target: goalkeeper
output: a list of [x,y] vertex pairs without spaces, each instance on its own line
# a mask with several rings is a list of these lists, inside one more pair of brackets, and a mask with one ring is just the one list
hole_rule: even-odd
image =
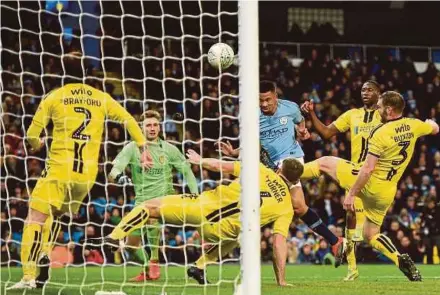
[[[191,193],[198,194],[197,182],[189,164],[182,153],[173,145],[159,138],[161,117],[157,111],[149,110],[142,115],[141,120],[144,132],[147,139],[149,150],[152,155],[153,161],[153,168],[145,170],[142,169],[140,161],[140,154],[135,142],[126,145],[113,162],[113,167],[109,176],[110,181],[116,181],[120,184],[132,183],[128,177],[122,174],[128,164],[129,165],[136,195],[135,200],[135,206],[154,198],[175,194],[173,186],[173,168],[182,173],[187,183]],[[146,280],[156,280],[160,278],[159,254],[160,232],[160,227],[157,219],[150,219],[148,227],[139,229],[131,233],[128,237],[126,243],[126,250],[130,253],[130,257],[134,260],[145,265],[148,255],[141,244],[145,229],[148,242],[151,252],[147,269],[130,280],[137,282],[142,282]]]

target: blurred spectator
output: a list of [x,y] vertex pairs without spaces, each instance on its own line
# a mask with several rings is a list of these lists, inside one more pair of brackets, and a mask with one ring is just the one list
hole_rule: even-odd
[[307,264],[314,263],[316,259],[312,249],[313,243],[308,242],[306,243],[305,243],[301,249],[299,254],[297,260],[298,263],[302,263]]
[[440,249],[440,203],[433,197],[429,197],[426,201],[426,203],[421,216],[422,223],[422,227],[421,229],[424,237],[423,240],[425,246],[426,246],[427,261],[428,265],[433,263],[433,248],[436,247],[438,252]]
[[317,264],[334,264],[335,260],[335,259],[331,253],[329,245],[327,241],[323,239],[319,239],[319,247],[315,254]]

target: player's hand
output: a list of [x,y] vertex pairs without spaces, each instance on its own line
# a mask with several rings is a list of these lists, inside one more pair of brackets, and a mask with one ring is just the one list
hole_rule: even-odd
[[314,105],[313,101],[309,100],[311,101],[307,101],[302,104],[300,108],[303,113],[308,114],[313,113],[314,111]]
[[118,182],[119,185],[130,185],[132,184],[132,180],[127,176],[125,175],[123,175],[119,177],[117,182]]
[[148,169],[146,168],[151,168],[153,165],[153,160],[151,154],[147,148],[145,147],[141,153],[141,164],[143,168]]
[[355,196],[347,195],[344,200],[343,206],[345,210],[354,212],[355,211],[354,202],[355,198],[353,197]]
[[310,134],[307,128],[302,129],[304,130],[297,129],[298,139],[303,140],[301,141],[308,140],[310,138]]
[[39,141],[39,146],[36,148],[34,148],[30,145],[28,145],[29,152],[32,154],[34,154],[38,152],[42,149],[45,144],[45,140],[44,138],[40,138]]
[[227,143],[219,141],[221,142],[216,142],[214,145],[219,147],[219,149],[222,153],[224,155],[232,157],[239,156],[235,154],[237,153],[236,152],[231,143],[229,141],[225,142]]
[[198,153],[191,149],[189,149],[186,154],[186,157],[187,155],[189,161],[191,164],[200,165],[202,158]]

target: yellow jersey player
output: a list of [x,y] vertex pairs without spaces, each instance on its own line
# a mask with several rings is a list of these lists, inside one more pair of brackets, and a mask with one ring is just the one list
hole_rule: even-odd
[[[302,111],[309,114],[312,123],[317,131],[324,139],[328,139],[339,133],[343,133],[350,130],[351,140],[351,161],[360,167],[366,159],[367,154],[366,143],[371,131],[381,124],[381,118],[377,109],[377,104],[380,94],[380,87],[378,83],[374,81],[368,81],[363,84],[361,91],[361,95],[364,106],[361,108],[352,109],[347,111],[335,120],[334,122],[327,126],[320,121],[315,112],[313,102],[305,102],[301,107]],[[355,242],[360,242],[363,240],[362,235],[362,231],[365,219],[363,211],[362,202],[359,198],[355,198],[355,205],[356,209],[355,214],[350,214],[352,213],[347,211],[345,236],[347,240],[347,248],[346,253],[348,265],[348,272],[344,280],[351,281],[358,278],[359,272],[356,264],[355,249]],[[309,171],[305,170],[303,174],[307,175]]]
[[[48,278],[48,258],[53,240],[58,236],[59,225],[54,224],[54,228],[51,232],[52,220],[65,213],[76,214],[85,197],[94,184],[98,169],[98,158],[106,118],[124,124],[137,146],[143,149],[146,143],[146,138],[134,118],[108,94],[85,84],[74,84],[68,84],[49,93],[41,102],[27,132],[27,139],[32,149],[38,151],[41,147],[40,135],[51,119],[53,123],[53,139],[45,169],[41,177],[38,181],[31,195],[28,214],[24,227],[21,248],[21,259],[23,270],[23,279],[9,289],[31,289],[43,285]],[[144,166],[150,166],[151,157],[146,150],[142,150]],[[36,265],[37,260],[44,260],[45,266],[41,268],[39,277],[36,281],[37,270]],[[42,251],[43,257],[39,256]]]
[[379,231],[386,214],[394,199],[398,183],[412,157],[415,148],[416,142],[419,137],[431,134],[436,134],[440,131],[438,124],[431,120],[421,121],[417,119],[402,117],[405,104],[402,96],[398,92],[389,91],[382,94],[378,102],[378,109],[382,123],[372,131],[367,141],[367,155],[364,163],[360,169],[354,163],[335,157],[325,157],[307,164],[315,176],[325,173],[337,181],[344,188],[348,190],[344,203],[344,208],[352,212],[356,209],[355,196],[359,197],[362,202],[366,219],[363,230],[364,240],[377,250],[393,261],[410,281],[421,281],[421,275],[408,254],[400,254],[389,238]]
[[[215,262],[237,246],[240,229],[240,196],[241,188],[239,178],[228,185],[220,185],[214,190],[204,192],[200,195],[192,194],[170,195],[149,200],[143,203],[143,206],[137,206],[127,215],[122,220],[109,236],[104,239],[104,243],[113,247],[117,247],[119,242],[135,230],[142,227],[149,218],[160,218],[164,224],[184,225],[191,225],[197,227],[204,240],[214,244],[196,263],[196,267],[189,268],[187,272],[189,276],[195,279],[201,284],[207,283],[204,270],[206,265]],[[303,170],[303,166],[298,160],[291,158],[285,160],[276,172],[260,164],[260,219],[261,226],[273,223],[274,237],[274,269],[278,285],[286,285],[285,276],[285,266],[287,255],[286,237],[294,214],[291,203],[290,188],[298,182]],[[240,161],[230,162],[209,158],[201,158],[194,150],[189,150],[187,155],[191,163],[201,165],[208,170],[230,174],[238,177],[240,173]]]

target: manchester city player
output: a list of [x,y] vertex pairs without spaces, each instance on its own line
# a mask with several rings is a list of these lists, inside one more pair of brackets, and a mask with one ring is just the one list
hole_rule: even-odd
[[[261,148],[267,152],[271,161],[279,168],[285,159],[294,158],[304,163],[304,153],[295,136],[295,128],[299,139],[304,140],[308,139],[310,135],[305,125],[305,121],[302,115],[299,107],[296,103],[278,98],[276,90],[277,87],[275,83],[270,81],[261,81],[260,84],[260,140]],[[298,216],[315,232],[325,238],[332,246],[332,251],[334,255],[343,250],[343,239],[337,237],[330,231],[317,214],[306,205],[303,190],[299,181],[291,190],[293,208],[296,216]],[[219,143],[221,151],[226,155],[235,156],[239,156],[239,149],[233,149],[229,142],[225,143]]]

